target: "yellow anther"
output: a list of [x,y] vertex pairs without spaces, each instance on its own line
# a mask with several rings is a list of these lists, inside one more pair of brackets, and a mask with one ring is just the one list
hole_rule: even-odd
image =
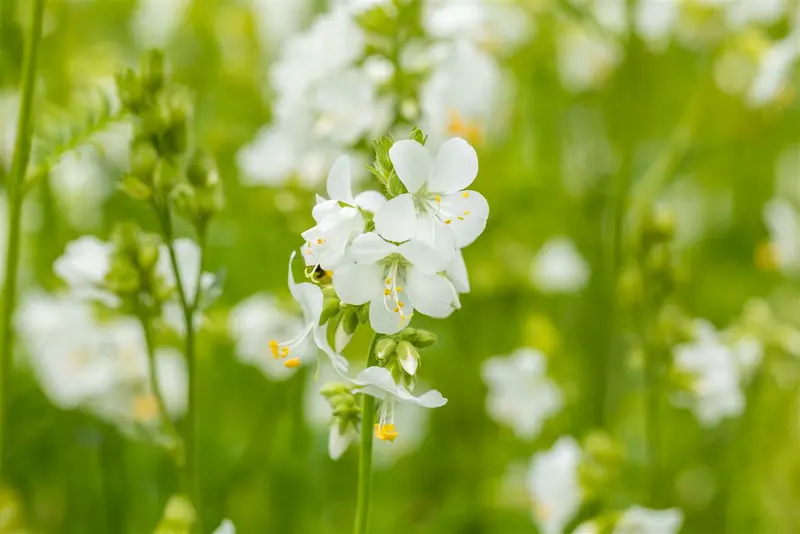
[[470,211],[464,211],[463,214],[465,216],[469,215],[470,213]]
[[447,129],[450,134],[464,138],[474,144],[482,144],[483,136],[480,126],[477,121],[466,120],[455,110],[450,110],[449,115],[449,120],[447,125]]
[[464,217],[460,216],[458,216],[457,219],[461,221],[465,220],[464,219]]
[[312,254],[312,250],[311,248],[307,248],[305,252],[306,252],[307,255],[311,255]]
[[280,353],[281,358],[286,358],[288,355],[290,351],[289,347],[282,347]]
[[399,308],[403,308],[405,305],[405,303],[401,301],[398,301],[398,306]]
[[289,359],[284,362],[285,367],[290,368],[296,368],[300,366],[301,366],[302,362],[300,358],[299,357],[295,357]]
[[465,192],[462,193],[462,197],[464,198],[468,198],[469,197],[469,193],[465,191]]
[[439,203],[441,202],[441,196],[439,195],[438,194],[435,198],[436,202]]
[[451,224],[452,220],[451,219],[447,219],[443,222],[445,222],[445,224]]
[[135,419],[139,421],[146,421],[155,418],[158,413],[158,405],[154,396],[152,395],[146,395],[142,396],[137,396],[133,402],[133,414]]
[[401,287],[397,287],[396,286],[395,290],[398,294],[399,293],[403,291],[403,288]]
[[325,240],[322,238],[318,238],[316,241],[317,244],[319,245],[323,244]]
[[324,271],[325,275],[325,276],[332,277],[334,273],[332,272],[334,271]]
[[275,340],[271,340],[269,343],[269,347],[273,355],[276,360],[279,356],[279,343]]
[[391,294],[391,290],[387,288],[385,289],[384,290],[384,294],[385,296],[389,296]]
[[393,311],[396,313],[399,312],[399,307],[395,307]]
[[375,424],[375,436],[379,439],[383,441],[388,441],[393,442],[399,435],[396,429],[394,424]]
[[392,280],[391,278],[387,278],[385,282],[387,285],[391,284]]

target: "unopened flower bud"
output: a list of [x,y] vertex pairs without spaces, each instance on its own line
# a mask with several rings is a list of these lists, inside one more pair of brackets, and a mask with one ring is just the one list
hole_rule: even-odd
[[358,319],[361,324],[367,324],[369,321],[369,303],[367,303],[358,307],[356,312]]
[[397,346],[396,350],[398,361],[403,369],[407,374],[412,376],[416,374],[419,364],[419,354],[413,345],[407,341],[401,341]]
[[146,183],[150,183],[158,161],[158,153],[152,143],[144,139],[139,139],[132,144],[130,156],[131,174],[135,176]]
[[192,186],[203,189],[212,188],[219,183],[218,171],[214,159],[207,153],[201,150],[196,150],[192,156],[187,169],[187,179]]
[[137,200],[148,200],[152,195],[153,191],[148,185],[134,175],[126,175],[119,184],[119,188],[130,197]]
[[351,307],[344,312],[343,315],[341,324],[343,329],[346,334],[350,335],[354,334],[359,324],[359,321],[355,310]]
[[397,342],[393,338],[389,337],[384,337],[377,342],[375,349],[375,354],[377,358],[382,361],[387,359],[389,357],[394,353],[397,346]]
[[119,96],[122,106],[126,109],[134,113],[140,112],[143,102],[143,94],[141,82],[135,72],[131,68],[116,75],[117,92]]
[[340,302],[338,298],[335,294],[332,296],[325,296],[323,291],[323,308],[320,316],[319,325],[323,325],[330,320],[340,312]]
[[165,61],[163,52],[159,50],[150,50],[142,58],[141,66],[142,86],[146,92],[153,94],[157,92],[163,87],[165,78]]
[[133,256],[138,253],[139,243],[139,236],[140,230],[133,222],[120,222],[115,225],[111,233],[110,240],[114,246],[115,252],[122,255]]
[[341,382],[325,382],[320,389],[320,394],[326,397],[330,397],[344,393],[351,392],[352,388],[351,386],[345,383]]
[[139,247],[137,260],[141,269],[145,271],[149,271],[154,268],[158,260],[160,240],[158,236],[154,234],[146,234],[141,237]]
[[412,327],[407,327],[402,330],[398,336],[400,340],[408,341],[412,341],[416,337],[417,333],[416,329]]
[[436,334],[426,330],[418,330],[411,342],[415,347],[420,348],[425,348],[432,345],[436,343],[437,339]]
[[175,165],[164,159],[159,159],[154,174],[154,185],[157,190],[167,194],[171,193],[171,192],[180,179],[179,171]]

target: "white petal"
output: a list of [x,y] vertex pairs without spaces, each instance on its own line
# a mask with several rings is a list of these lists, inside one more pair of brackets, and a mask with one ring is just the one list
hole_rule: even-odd
[[376,213],[388,202],[384,195],[377,191],[370,190],[357,194],[354,200],[355,205],[365,210],[374,213]]
[[344,349],[349,343],[353,336],[353,333],[347,333],[344,327],[343,323],[340,323],[337,327],[334,337],[334,349],[337,353],[341,353]]
[[381,236],[390,241],[397,242],[402,242],[411,238],[417,230],[417,213],[411,195],[403,194],[387,202],[385,206],[378,211],[374,216],[374,221],[376,230]]
[[327,337],[327,325],[328,324],[314,327],[313,335],[314,341],[318,348],[324,352],[330,359],[333,367],[339,374],[345,378],[349,367],[349,363],[345,357],[335,351],[328,342]]
[[464,191],[445,196],[441,200],[441,211],[447,225],[452,229],[456,237],[456,247],[463,248],[474,242],[486,227],[489,213],[488,203],[483,195],[474,191]]
[[[402,244],[396,248],[396,252],[400,254],[415,266],[431,274],[443,271],[452,259],[456,251],[451,238],[447,244],[448,239],[442,239],[443,242],[436,246],[416,238]],[[444,235],[449,234],[452,238],[452,233],[444,229]]]
[[399,358],[399,362],[404,371],[408,374],[412,376],[416,374],[418,367],[419,362],[417,357],[409,352],[406,352],[403,356]]
[[371,327],[375,332],[385,334],[395,334],[407,326],[410,321],[413,314],[413,308],[408,302],[403,309],[403,316],[398,312],[393,311],[396,307],[389,297],[385,297],[382,292],[380,295],[373,298],[370,304],[369,314]]
[[453,312],[454,291],[447,279],[437,274],[427,274],[423,270],[413,267],[408,270],[406,278],[406,290],[410,301],[414,308],[424,314],[436,318],[443,318],[448,316]]
[[361,391],[366,394],[374,396],[378,398],[383,398],[386,393],[397,396],[398,390],[390,371],[385,368],[375,366],[371,366],[362,371],[353,379],[353,383],[363,388]]
[[358,263],[374,263],[382,259],[396,251],[397,247],[393,244],[388,242],[383,239],[376,233],[368,233],[357,236],[352,242],[349,251],[349,259]]
[[343,155],[336,160],[330,170],[327,179],[327,189],[328,195],[331,200],[342,201],[353,205],[353,198],[351,184],[351,165],[349,157]]
[[409,193],[415,193],[429,180],[434,168],[433,160],[427,149],[415,140],[401,140],[394,143],[389,150],[389,157],[399,178],[406,187]]
[[353,432],[350,431],[350,427],[349,426],[343,435],[340,431],[340,427],[338,423],[334,423],[330,428],[329,435],[328,449],[330,458],[337,461],[344,453],[350,444],[354,436]]
[[417,398],[416,404],[423,407],[428,408],[437,408],[443,406],[447,403],[447,399],[437,390],[430,390]]
[[442,144],[437,154],[434,173],[429,183],[429,190],[436,193],[448,194],[463,190],[475,180],[478,172],[478,159],[474,148],[466,140],[459,138],[452,138]]
[[468,274],[465,262],[461,251],[457,250],[453,259],[447,267],[445,272],[455,288],[460,293],[469,293],[470,289]]
[[236,530],[234,524],[228,519],[224,519],[222,522],[212,534],[236,534]]
[[292,274],[291,265],[296,253],[292,252],[289,259],[288,278],[288,283],[290,292],[295,300],[300,304],[303,314],[305,323],[309,324],[318,322],[322,309],[322,302],[323,298],[321,289],[316,285],[309,283],[296,284]]
[[328,218],[339,213],[342,208],[337,200],[323,200],[322,202],[318,202],[312,209],[312,216],[317,223],[321,223]]
[[333,277],[333,285],[341,301],[348,304],[357,305],[364,304],[379,295],[383,296],[383,268],[375,263],[362,263],[342,266],[335,271]]

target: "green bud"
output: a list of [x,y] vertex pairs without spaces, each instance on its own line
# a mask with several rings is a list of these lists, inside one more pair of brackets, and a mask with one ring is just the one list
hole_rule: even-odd
[[162,241],[158,235],[149,233],[145,233],[140,236],[139,243],[138,257],[137,259],[139,267],[145,271],[149,271],[154,268],[158,260],[159,254],[159,248]]
[[141,110],[144,101],[141,82],[135,72],[131,68],[119,73],[115,76],[118,94],[122,105],[125,109],[133,113],[137,113]]
[[415,337],[411,341],[415,347],[420,348],[425,348],[435,344],[437,340],[437,336],[433,333],[429,331],[425,330],[418,330]]
[[358,319],[361,324],[367,324],[369,321],[369,303],[366,303],[356,308],[356,312]]
[[419,366],[419,354],[414,346],[409,341],[401,341],[397,346],[396,350],[398,362],[404,371],[409,375],[414,376],[416,373]]
[[325,382],[320,389],[321,394],[326,397],[331,397],[335,395],[339,395],[343,393],[350,393],[353,387],[348,384],[340,382]]
[[337,302],[337,306],[338,304],[338,296],[335,289],[331,286],[327,286],[323,288],[322,287],[322,292],[324,300],[325,299],[335,299]]
[[417,334],[417,330],[412,327],[407,327],[398,334],[399,339],[407,341],[411,341],[415,338]]
[[152,143],[145,139],[138,139],[132,143],[130,158],[131,174],[137,177],[146,183],[150,183],[158,161],[158,153]]
[[368,33],[382,35],[391,34],[393,28],[397,25],[396,16],[396,10],[390,5],[377,5],[360,13],[356,18],[357,23]]
[[208,154],[201,150],[196,150],[193,154],[189,162],[187,170],[187,178],[190,184],[197,188],[212,188],[219,183],[219,179],[216,164],[213,158]]
[[114,247],[115,252],[122,255],[134,256],[138,253],[140,228],[135,223],[129,222],[120,222],[115,225],[111,233],[110,240]]
[[128,260],[122,256],[117,256],[112,259],[112,263],[106,278],[106,284],[113,293],[120,295],[129,295],[137,292],[141,287],[141,272]]
[[153,94],[161,90],[164,85],[165,77],[165,60],[163,52],[159,50],[151,50],[144,54],[142,58],[141,64],[142,86],[146,92]]
[[641,271],[638,266],[632,264],[624,268],[621,272],[618,279],[618,293],[620,302],[625,306],[631,307],[641,302],[644,297],[644,289]]
[[178,183],[180,179],[179,169],[173,164],[167,160],[163,159],[159,159],[157,163],[154,175],[154,185],[157,190],[165,194],[169,194]]
[[397,342],[393,338],[389,337],[384,337],[377,342],[375,349],[375,354],[377,358],[382,361],[387,359],[394,353],[397,346]]
[[119,184],[119,188],[130,197],[137,200],[148,200],[152,195],[152,189],[141,180],[132,175],[126,175]]
[[339,313],[340,309],[340,302],[337,296],[331,297],[324,297],[323,302],[323,309],[320,318],[319,325],[323,325],[330,320]]
[[354,308],[350,307],[343,312],[342,322],[341,322],[343,329],[346,334],[350,335],[354,334],[359,324],[358,317]]
[[342,313],[337,312],[337,313],[333,315],[327,323],[328,323],[326,334],[327,340],[330,346],[335,348],[336,332],[338,328],[342,321]]
[[174,122],[162,136],[160,147],[163,154],[174,154],[178,155],[184,153],[188,150],[190,135],[188,122]]
[[189,534],[196,519],[196,513],[188,497],[180,494],[171,497],[166,505],[164,513],[153,534]]

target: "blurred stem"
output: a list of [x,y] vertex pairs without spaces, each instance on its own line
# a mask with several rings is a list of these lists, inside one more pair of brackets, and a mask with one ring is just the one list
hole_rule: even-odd
[[144,334],[148,363],[149,385],[156,402],[157,408],[162,425],[165,430],[174,444],[175,449],[171,450],[176,465],[181,472],[184,467],[185,459],[182,440],[178,431],[168,412],[159,383],[157,369],[154,337],[150,318],[140,310],[137,316],[141,325]]
[[8,218],[8,236],[6,253],[5,282],[3,288],[2,348],[0,358],[0,477],[2,472],[4,445],[6,434],[7,407],[14,346],[13,327],[13,318],[16,305],[16,296],[19,260],[22,206],[22,185],[28,164],[33,130],[32,121],[32,112],[36,78],[35,76],[38,52],[42,31],[45,0],[32,0],[31,5],[31,29],[25,52],[20,91],[20,107],[11,172],[6,182],[9,205]]
[[187,363],[188,379],[188,411],[184,442],[186,450],[185,472],[186,490],[195,508],[196,516],[195,531],[202,532],[201,494],[199,477],[198,450],[199,445],[198,432],[198,421],[199,417],[197,387],[194,317],[201,295],[201,279],[205,255],[206,232],[204,227],[198,229],[198,243],[201,257],[196,281],[192,281],[196,288],[194,299],[190,302],[185,291],[174,245],[174,235],[171,210],[168,204],[161,205],[154,203],[154,207],[161,223],[166,243],[183,313],[185,330],[185,355]]
[[[361,445],[359,461],[358,486],[356,514],[354,534],[366,534],[368,527],[372,488],[373,427],[376,410],[376,401],[374,397],[362,393]],[[368,349],[367,366],[376,365],[375,348],[380,336],[376,332]]]

